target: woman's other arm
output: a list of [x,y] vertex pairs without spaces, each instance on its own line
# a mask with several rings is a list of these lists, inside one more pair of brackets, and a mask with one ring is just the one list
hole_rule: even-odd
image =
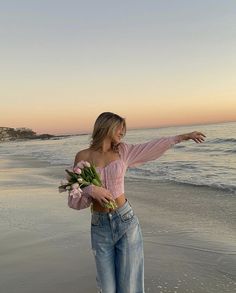
[[[70,208],[77,209],[81,209],[89,207],[93,199],[97,200],[101,205],[108,202],[113,199],[111,194],[107,189],[90,184],[90,185],[83,188],[82,189],[82,193],[80,198],[73,198],[72,196],[68,195],[68,205]],[[89,159],[86,155],[86,151],[84,150],[79,152],[76,154],[74,162],[74,168],[77,164],[77,163],[83,160],[85,161]]]

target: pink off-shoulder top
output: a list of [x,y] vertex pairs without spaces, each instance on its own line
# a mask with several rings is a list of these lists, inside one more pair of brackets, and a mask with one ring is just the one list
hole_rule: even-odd
[[[156,159],[160,157],[166,151],[174,145],[180,142],[179,136],[173,136],[169,137],[164,137],[152,140],[144,143],[138,144],[128,144],[123,142],[119,144],[118,150],[119,152],[119,159],[110,162],[107,166],[103,167],[96,167],[97,172],[99,173],[104,187],[110,191],[114,199],[124,193],[124,179],[127,168],[136,166]],[[92,201],[92,196],[91,198],[93,184],[83,188],[82,197],[74,198],[68,194],[68,207],[79,210],[84,208],[89,207]]]

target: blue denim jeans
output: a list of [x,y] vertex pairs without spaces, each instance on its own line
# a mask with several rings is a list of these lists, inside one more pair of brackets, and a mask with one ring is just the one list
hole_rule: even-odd
[[93,211],[91,218],[91,242],[92,248],[95,258],[97,273],[97,282],[98,292],[105,293],[144,293],[144,269],[143,240],[140,225],[137,217],[134,212],[128,200],[122,207],[121,207],[109,213],[99,212]]

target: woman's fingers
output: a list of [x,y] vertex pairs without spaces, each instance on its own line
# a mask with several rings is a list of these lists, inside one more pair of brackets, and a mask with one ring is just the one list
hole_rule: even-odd
[[105,188],[101,187],[96,187],[94,190],[94,195],[95,199],[99,202],[100,205],[105,205],[103,204],[109,203],[110,200],[113,200],[112,194]]
[[103,200],[102,198],[102,203],[109,203],[109,199],[108,201],[105,197]]
[[204,137],[206,137],[204,134],[200,132],[195,131],[193,132],[192,132],[190,137],[197,143],[205,142],[204,141]]
[[104,196],[108,201],[113,199],[112,195],[109,190],[106,190],[105,196]]
[[112,199],[113,200],[112,194],[108,191],[107,192],[107,193],[104,197],[104,198],[105,203],[109,203]]
[[198,139],[202,141],[204,141],[204,137],[206,137],[203,133],[199,132],[198,133]]
[[104,201],[107,203],[111,200],[113,199],[111,195],[108,195],[104,197]]

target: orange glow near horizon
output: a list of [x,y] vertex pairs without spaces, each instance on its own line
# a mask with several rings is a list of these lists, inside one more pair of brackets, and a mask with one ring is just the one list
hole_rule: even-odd
[[[90,133],[92,130],[95,120],[100,113],[106,111],[114,112],[126,118],[127,126],[128,129],[141,128],[150,128],[170,126],[219,123],[218,122],[236,121],[236,113],[234,105],[230,106],[224,103],[220,105],[212,107],[211,102],[208,107],[203,107],[199,102],[197,108],[196,105],[180,105],[171,107],[167,107],[167,105],[162,105],[162,107],[150,107],[138,105],[130,106],[130,110],[126,110],[116,107],[115,111],[110,107],[106,109],[100,109],[83,112],[78,115],[75,109],[68,111],[57,111],[43,110],[35,112],[22,111],[10,116],[6,111],[1,118],[1,126],[8,127],[27,127],[32,129],[38,133],[63,134]],[[11,113],[13,113],[15,109],[11,109]]]
[[[68,92],[59,91],[53,83],[42,91],[36,92],[32,83],[25,93],[24,99],[20,99],[20,93],[24,92],[23,86],[16,89],[12,88],[5,89],[5,99],[1,104],[0,126],[11,127],[27,127],[32,129],[38,133],[67,134],[84,133],[91,132],[96,118],[101,113],[105,111],[110,111],[118,114],[126,118],[128,129],[137,128],[142,128],[159,127],[179,125],[186,125],[232,121],[236,121],[236,100],[234,94],[236,87],[227,80],[224,87],[223,82],[218,86],[212,87],[206,86],[197,91],[194,87],[190,87],[190,80],[187,88],[183,91],[183,89],[176,86],[168,90],[167,79],[162,87],[156,88],[147,87],[148,83],[144,78],[143,83],[138,87],[134,85],[128,88],[110,84],[108,86],[100,84],[90,89],[88,84],[81,87],[73,84]],[[204,85],[207,82],[202,79]]]
[[[219,91],[196,93],[189,90],[184,96],[182,92],[175,91],[171,92],[172,97],[169,97],[170,93],[162,89],[162,94],[158,94],[153,90],[145,91],[145,87],[139,90],[134,88],[131,92],[122,92],[114,94],[110,91],[98,95],[94,98],[93,93],[85,99],[76,99],[75,96],[82,97],[82,93],[75,89],[74,95],[71,92],[71,97],[66,98],[63,93],[59,93],[51,98],[45,94],[44,98],[40,98],[40,94],[35,95],[35,100],[30,99],[33,89],[25,99],[24,104],[18,100],[14,103],[2,102],[2,108],[3,110],[0,117],[0,126],[11,127],[27,127],[32,129],[38,133],[67,134],[84,133],[91,132],[96,118],[101,113],[105,111],[115,112],[121,116],[126,118],[128,129],[135,128],[144,128],[180,125],[186,125],[232,121],[236,121],[236,100],[234,97],[232,88],[231,92]],[[111,96],[115,98],[110,99]]]

